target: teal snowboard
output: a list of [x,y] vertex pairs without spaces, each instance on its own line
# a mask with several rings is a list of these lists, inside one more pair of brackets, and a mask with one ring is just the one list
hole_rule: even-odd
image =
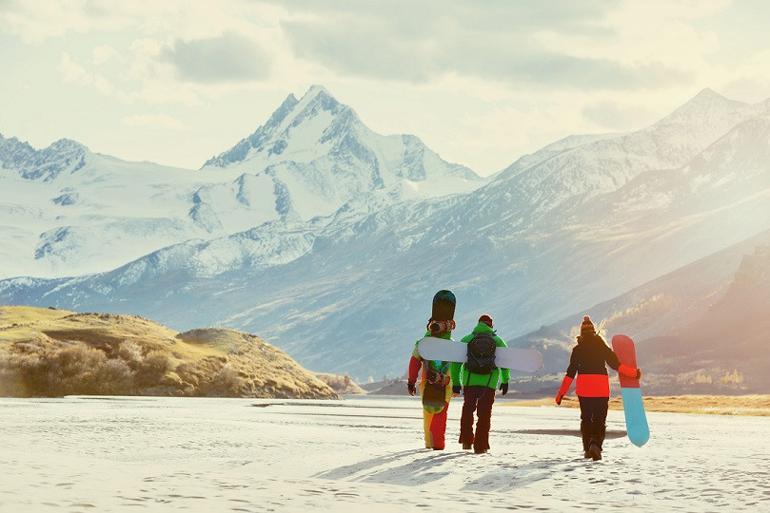
[[[649,441],[650,434],[640,387],[640,381],[636,378],[630,378],[619,375],[627,431],[629,439],[634,445],[641,447]],[[637,368],[636,355],[634,342],[630,337],[623,335],[617,335],[612,338],[612,347],[620,362],[633,368]]]

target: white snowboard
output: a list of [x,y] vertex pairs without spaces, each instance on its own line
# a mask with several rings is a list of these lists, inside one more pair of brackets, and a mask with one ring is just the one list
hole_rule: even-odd
[[[461,363],[465,363],[467,358],[467,344],[453,340],[431,337],[427,337],[420,340],[418,344],[418,352],[423,359],[430,360],[437,360]],[[495,354],[495,363],[498,368],[506,368],[517,371],[530,373],[538,371],[543,367],[543,358],[540,352],[534,349],[506,348],[497,347]]]

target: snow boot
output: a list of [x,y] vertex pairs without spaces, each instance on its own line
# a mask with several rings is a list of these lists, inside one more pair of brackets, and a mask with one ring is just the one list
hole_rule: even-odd
[[605,439],[606,433],[606,425],[599,425],[596,429],[596,440],[598,444],[600,451],[603,451],[603,443]]
[[601,449],[596,441],[592,441],[590,445],[589,449],[587,453],[590,458],[594,461],[598,461],[602,459],[602,453]]
[[590,423],[582,420],[580,427],[582,437],[582,441],[584,454],[584,458],[590,458],[589,450],[591,438]]
[[473,449],[473,444],[468,442],[463,442],[462,445],[463,450],[469,450]]
[[591,433],[588,454],[595,461],[602,460],[602,447],[605,436],[606,428],[605,424],[591,423]]

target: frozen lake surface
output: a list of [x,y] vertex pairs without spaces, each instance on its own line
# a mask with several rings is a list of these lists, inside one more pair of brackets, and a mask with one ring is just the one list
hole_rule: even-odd
[[0,431],[4,440],[0,458],[0,512],[68,511],[337,512],[373,513],[434,510],[454,513],[505,510],[569,511],[573,510],[717,512],[732,511],[770,511],[770,419],[649,413],[652,439],[644,449],[635,448],[624,438],[622,413],[610,411],[605,457],[600,463],[582,460],[580,439],[573,435],[579,426],[578,410],[495,406],[490,454],[479,456],[461,450],[456,442],[461,404],[457,399],[450,407],[447,451],[423,450],[419,399],[352,399],[334,402],[226,399],[127,398],[68,398],[51,400],[0,399]]

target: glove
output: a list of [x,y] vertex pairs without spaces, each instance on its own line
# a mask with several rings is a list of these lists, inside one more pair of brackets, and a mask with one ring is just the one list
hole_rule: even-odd
[[638,379],[641,375],[641,369],[631,367],[625,364],[621,364],[618,369],[619,374],[628,378],[632,378]]
[[461,386],[457,385],[456,385],[452,387],[452,390],[453,394],[461,394],[462,389]]
[[408,392],[410,396],[412,396],[416,395],[416,384],[412,382],[408,382],[407,385]]
[[506,395],[508,391],[509,386],[507,382],[503,383],[501,383],[500,388],[502,395]]

